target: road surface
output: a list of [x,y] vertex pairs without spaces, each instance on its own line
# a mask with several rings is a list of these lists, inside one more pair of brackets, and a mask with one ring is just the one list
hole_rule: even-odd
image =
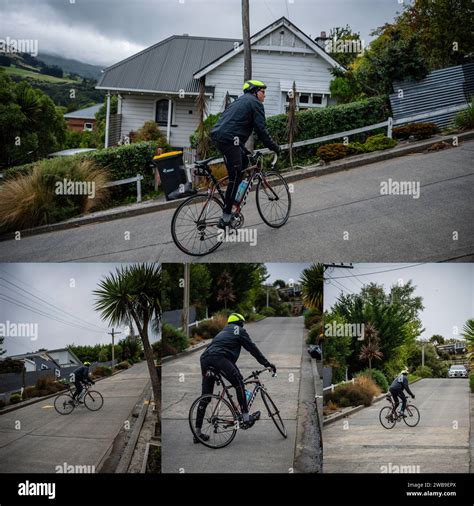
[[[201,393],[201,374],[199,362],[200,352],[190,353],[181,358],[165,363],[162,369],[162,469],[164,473],[192,472],[207,473],[243,473],[272,472],[289,473],[293,466],[301,356],[304,325],[302,317],[267,318],[259,322],[247,324],[247,329],[252,339],[269,361],[277,366],[277,376],[273,379],[269,373],[262,374],[261,378],[282,415],[288,434],[287,440],[282,437],[267,414],[261,399],[256,400],[251,409],[262,410],[262,418],[249,430],[239,431],[229,446],[216,450],[194,443],[188,422],[188,414],[191,404]],[[237,364],[245,378],[252,371],[261,367],[249,353],[243,349]]]
[[[384,400],[360,411],[349,417],[324,427],[323,433],[324,451],[324,473],[375,473],[400,471],[400,466],[410,466],[410,472],[431,473],[469,473],[469,425],[469,388],[467,379],[424,379],[413,384],[411,388],[416,397],[413,402],[418,408],[421,415],[420,422],[416,427],[410,428],[400,421],[390,430],[383,428],[378,419],[379,410],[386,404]],[[348,427],[343,424],[348,421]]]
[[[96,471],[115,438],[127,419],[149,381],[147,365],[144,361],[118,374],[100,381],[93,387],[104,396],[104,404],[100,411],[92,412],[81,406],[68,415],[59,415],[54,408],[54,397],[19,409],[0,416],[0,472],[33,473],[57,473],[56,466],[95,466]],[[19,421],[21,425],[19,431],[15,427]]]
[[[355,262],[402,262],[455,260],[470,261],[474,259],[472,188],[474,177],[473,155],[474,141],[468,141],[455,148],[428,154],[415,154],[368,165],[347,171],[295,182],[291,215],[286,225],[280,229],[272,229],[264,225],[257,212],[253,193],[245,209],[245,226],[253,230],[248,243],[225,243],[215,252],[200,260],[225,262],[242,261],[306,261],[310,258],[317,258],[321,261],[334,262],[350,261]],[[180,252],[172,242],[170,224],[174,209],[163,211],[24,238],[20,240],[0,242],[0,261],[109,261],[146,261],[179,262],[197,259]],[[381,195],[381,183],[396,182],[420,182],[420,194],[418,199],[410,195]],[[256,231],[256,245],[252,245]]]

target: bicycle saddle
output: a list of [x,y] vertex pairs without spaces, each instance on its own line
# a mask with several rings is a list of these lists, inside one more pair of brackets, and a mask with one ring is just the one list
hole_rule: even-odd
[[214,156],[206,159],[197,161],[195,162],[195,166],[200,167],[202,167],[207,166],[210,161],[214,160],[219,158],[219,156]]

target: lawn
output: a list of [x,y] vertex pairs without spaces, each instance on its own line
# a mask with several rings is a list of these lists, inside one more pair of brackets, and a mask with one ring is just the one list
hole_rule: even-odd
[[39,81],[43,81],[53,83],[75,83],[79,82],[71,79],[63,78],[59,78],[52,76],[46,75],[20,68],[11,66],[9,67],[0,67],[5,71],[7,75],[15,76],[19,76],[25,78],[31,78]]

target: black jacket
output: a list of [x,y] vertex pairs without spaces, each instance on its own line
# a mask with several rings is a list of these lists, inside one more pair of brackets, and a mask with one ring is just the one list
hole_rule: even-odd
[[242,346],[261,364],[265,367],[269,367],[270,363],[264,356],[253,342],[245,329],[233,324],[227,324],[222,331],[217,334],[201,356],[203,358],[212,355],[217,355],[225,357],[235,364],[239,357]]
[[89,367],[83,365],[74,371],[74,377],[75,381],[81,381],[87,383],[92,383],[92,382],[89,378]]
[[241,145],[245,144],[254,129],[259,138],[267,148],[274,151],[278,151],[278,146],[269,135],[266,127],[265,114],[263,105],[254,94],[249,93],[245,93],[229,105],[211,131],[211,137],[214,142],[230,143],[234,143],[235,137],[238,137]]
[[390,387],[391,392],[392,391],[399,392],[403,392],[403,390],[406,390],[409,395],[413,396],[413,394],[409,387],[407,377],[404,375],[400,375],[393,381]]

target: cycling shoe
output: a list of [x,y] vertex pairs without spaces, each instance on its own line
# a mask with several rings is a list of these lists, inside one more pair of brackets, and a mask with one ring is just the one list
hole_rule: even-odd
[[203,441],[207,441],[210,439],[209,435],[204,434],[200,434],[200,435],[198,438],[195,434],[193,440],[194,444],[197,444],[202,442]]

